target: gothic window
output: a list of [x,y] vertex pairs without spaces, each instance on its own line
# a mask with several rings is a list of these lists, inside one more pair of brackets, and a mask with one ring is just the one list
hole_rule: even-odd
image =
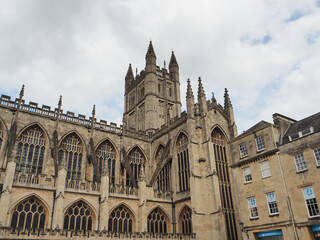
[[122,205],[113,210],[109,216],[108,225],[108,229],[109,231],[118,232],[133,232],[133,216],[129,210],[125,207]]
[[90,231],[92,230],[93,220],[93,214],[91,210],[84,202],[80,201],[71,206],[66,212],[64,218],[64,223],[63,228],[67,230],[75,230]]
[[115,154],[115,150],[109,141],[105,141],[97,148],[96,153],[96,155],[100,174],[101,174],[104,161],[105,162],[106,162],[108,167],[109,179],[110,184],[114,185],[115,183],[115,169],[116,165]]
[[181,233],[186,234],[191,234],[192,232],[192,212],[190,208],[189,207],[185,207],[182,211],[180,215],[180,225]]
[[17,152],[17,161],[16,170],[22,173],[29,173],[40,174],[42,170],[44,157],[45,147],[45,140],[43,132],[38,126],[32,126],[25,130],[21,135],[19,139],[18,147]]
[[148,216],[147,222],[148,226],[148,232],[151,233],[166,233],[168,232],[167,227],[168,218],[167,217],[164,213],[163,211],[158,208],[155,208]]
[[[137,147],[136,147],[132,150],[131,150],[128,156],[128,160],[132,170],[134,181],[135,179],[136,183],[138,182],[138,178],[140,173],[141,166],[143,166],[144,168],[145,159],[143,154],[139,148]],[[127,186],[131,186],[132,185],[131,180],[128,173],[126,173],[126,184]]]
[[211,134],[213,146],[215,163],[216,163],[216,167],[217,175],[219,180],[220,196],[222,205],[222,209],[226,221],[227,235],[227,239],[233,239],[237,240],[238,239],[234,209],[231,190],[231,185],[228,162],[227,156],[227,141],[225,136],[219,128],[215,128]]
[[18,229],[22,231],[28,230],[29,229],[33,229],[34,231],[37,229],[44,229],[47,212],[46,211],[40,202],[35,198],[28,198],[17,205],[14,209],[12,214],[11,227],[14,229]]
[[60,145],[59,153],[59,157],[60,161],[62,161],[63,155],[64,152],[65,154],[67,165],[67,179],[80,179],[81,177],[81,169],[83,153],[83,146],[79,137],[74,133],[72,133],[63,140]]
[[190,189],[190,181],[189,179],[190,175],[189,162],[188,143],[188,138],[183,134],[181,134],[178,139],[177,142],[177,150],[178,166],[179,186],[179,191],[181,192],[186,191]]

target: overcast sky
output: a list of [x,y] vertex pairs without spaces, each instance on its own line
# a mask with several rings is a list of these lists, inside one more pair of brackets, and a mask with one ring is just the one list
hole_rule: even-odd
[[17,98],[22,85],[25,84],[25,100],[56,107],[60,95],[63,95],[63,109],[90,116],[93,104],[96,104],[97,118],[121,124],[123,109],[124,79],[129,63],[140,72],[145,67],[145,56],[149,41],[151,38],[157,57],[157,64],[162,67],[164,60],[169,63],[171,51],[174,50],[180,69],[181,93],[183,109],[185,109],[186,80],[190,78],[195,96],[197,91],[197,78],[201,75],[208,100],[213,91],[219,103],[223,104],[224,87],[228,88],[234,109],[239,134],[261,120],[272,121],[272,114],[277,112],[298,120],[320,111],[320,0],[210,0],[206,1],[172,0],[89,0],[85,1],[81,0],[0,0],[0,94],[5,94]]

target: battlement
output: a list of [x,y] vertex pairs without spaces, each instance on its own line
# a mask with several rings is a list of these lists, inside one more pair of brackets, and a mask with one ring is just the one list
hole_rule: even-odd
[[[122,125],[119,126],[115,123],[111,122],[108,124],[106,120],[102,120],[101,119],[99,123],[95,118],[92,122],[92,117],[87,118],[85,115],[80,114],[79,113],[77,117],[74,112],[67,111],[65,114],[61,108],[59,115],[57,108],[51,109],[51,107],[46,105],[39,106],[38,103],[33,102],[29,102],[29,104],[25,103],[25,99],[21,101],[20,111],[34,114],[50,118],[53,118],[68,122],[69,122],[87,127],[91,127],[93,122],[93,127],[96,129],[107,131],[107,132],[122,133]],[[19,99],[17,98],[13,101],[10,96],[4,95],[2,93],[0,100],[0,106],[1,106],[15,110],[17,110],[19,105]]]

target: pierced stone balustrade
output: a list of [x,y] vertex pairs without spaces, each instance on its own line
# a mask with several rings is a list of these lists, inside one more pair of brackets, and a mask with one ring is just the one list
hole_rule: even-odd
[[55,179],[51,177],[47,177],[47,175],[43,174],[39,174],[27,173],[23,173],[16,171],[14,177],[13,185],[16,186],[21,186],[38,188],[53,189],[55,185]]
[[66,190],[70,191],[83,192],[89,193],[93,193],[95,194],[100,192],[100,183],[88,181],[84,181],[72,179],[67,179],[66,182]]
[[130,186],[124,186],[120,184],[110,184],[109,189],[109,191],[110,195],[115,194],[125,195],[129,195],[138,196],[138,189],[134,188]]

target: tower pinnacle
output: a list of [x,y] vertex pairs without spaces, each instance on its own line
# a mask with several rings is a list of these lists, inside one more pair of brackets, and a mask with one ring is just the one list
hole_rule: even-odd
[[170,61],[169,66],[176,65],[178,66],[178,64],[173,50],[172,52]]
[[150,56],[152,56],[156,57],[153,46],[152,41],[150,41],[149,44],[146,56],[146,58]]

